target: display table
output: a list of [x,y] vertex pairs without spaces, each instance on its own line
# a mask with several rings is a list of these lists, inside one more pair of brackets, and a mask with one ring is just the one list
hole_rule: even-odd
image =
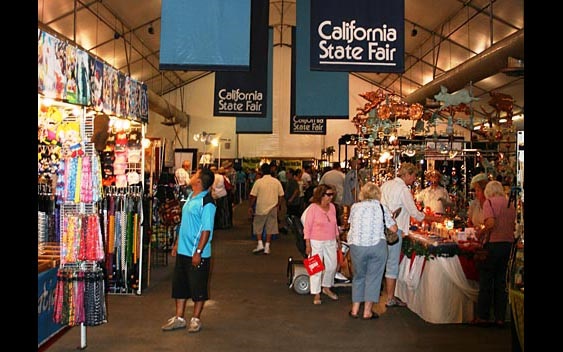
[[474,317],[474,310],[477,300],[479,285],[476,276],[473,262],[464,255],[460,256],[457,254],[467,250],[467,245],[463,249],[454,241],[445,241],[434,236],[414,231],[403,241],[403,250],[408,252],[401,259],[396,287],[395,295],[408,304],[409,308],[427,322],[439,324],[470,322]]
[[478,289],[478,281],[467,280],[457,255],[452,257],[436,257],[425,262],[425,256],[416,256],[411,267],[411,258],[404,256],[401,261],[399,275],[396,286],[395,295],[408,304],[408,308],[417,314],[427,322],[439,324],[454,323],[468,323],[474,318],[474,307],[477,301]]

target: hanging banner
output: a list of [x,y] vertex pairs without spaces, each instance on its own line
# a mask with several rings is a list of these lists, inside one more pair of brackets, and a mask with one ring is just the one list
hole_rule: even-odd
[[48,97],[74,104],[91,106],[97,111],[102,111],[107,114],[130,118],[137,121],[148,122],[148,89],[145,84],[138,82],[127,75],[80,49],[43,31],[38,30],[38,93]]
[[322,135],[326,135],[326,119],[320,118],[302,118],[293,116],[291,120],[290,129],[290,134],[301,134]]
[[[273,133],[272,102],[272,94],[266,94],[267,98],[266,99],[267,103],[265,117],[236,117],[236,133]],[[272,70],[273,52],[273,32],[272,28],[269,28],[268,35],[268,54],[267,77],[267,88],[268,92],[272,92],[272,86],[273,74]]]
[[160,70],[179,70],[248,71],[250,67],[250,36],[251,0],[163,0],[161,7]]
[[43,94],[47,97],[61,100],[65,97],[66,77],[66,67],[65,63],[64,57],[61,53],[66,53],[66,49],[67,43],[45,32],[40,31],[38,41],[38,92]]
[[148,123],[149,121],[149,112],[148,91],[148,87],[144,82],[142,85],[141,83],[140,94],[140,117],[141,121]]
[[311,71],[310,66],[310,0],[299,0],[296,5],[296,27],[292,34],[293,40],[292,57],[292,93],[291,116],[314,118],[339,119],[348,119],[349,111],[349,85],[347,72],[331,72]]
[[37,322],[38,330],[38,346],[40,346],[57,333],[67,326],[60,324],[54,322],[53,317],[55,310],[55,294],[57,282],[57,268],[52,268],[38,274],[38,289],[37,293],[38,297],[38,317]]
[[351,0],[344,2],[340,0],[311,0],[310,41],[310,66],[312,70],[333,71],[389,72],[398,73],[404,73],[404,0]]
[[266,117],[267,99],[268,39],[269,0],[252,0],[251,66],[249,72],[216,72],[215,77],[214,100],[214,116],[261,117]]

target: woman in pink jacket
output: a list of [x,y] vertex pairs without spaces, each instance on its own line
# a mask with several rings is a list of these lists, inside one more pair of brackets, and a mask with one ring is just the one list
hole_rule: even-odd
[[304,224],[304,238],[306,242],[306,253],[309,257],[318,253],[323,261],[325,269],[321,272],[310,276],[310,291],[314,296],[313,304],[317,305],[322,303],[320,295],[321,292],[333,300],[338,300],[338,296],[330,290],[334,283],[334,278],[337,268],[337,250],[340,250],[340,241],[336,215],[336,209],[332,201],[335,194],[335,190],[331,185],[321,184],[314,189],[313,194],[312,201],[308,208]]
[[489,251],[489,255],[479,270],[479,291],[477,305],[477,316],[472,323],[481,325],[490,323],[489,318],[492,304],[495,325],[500,327],[504,326],[508,296],[506,288],[506,277],[511,250],[515,238],[514,236],[516,216],[515,205],[510,203],[503,186],[499,181],[489,181],[484,190],[484,194],[487,199],[483,204],[484,229],[479,236],[486,236],[489,232],[489,238],[483,246]]

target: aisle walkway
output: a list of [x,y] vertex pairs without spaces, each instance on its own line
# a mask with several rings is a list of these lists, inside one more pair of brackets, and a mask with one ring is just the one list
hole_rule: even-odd
[[[174,312],[174,302],[170,297],[170,281],[174,260],[171,256],[167,266],[152,269],[150,285],[141,296],[108,295],[108,323],[86,329],[86,350],[91,352],[104,351],[195,351],[199,352],[236,351],[308,351],[351,351],[402,352],[419,351],[494,352],[512,351],[510,329],[480,328],[463,325],[436,325],[427,323],[406,308],[385,308],[381,302],[375,309],[382,315],[379,319],[371,321],[354,320],[348,317],[350,306],[350,288],[336,288],[341,300],[335,302],[324,298],[322,305],[313,305],[311,296],[298,294],[288,288],[286,272],[288,256],[299,258],[293,235],[282,235],[272,243],[272,254],[268,256],[250,254],[256,243],[250,238],[250,224],[247,218],[247,203],[243,202],[235,208],[234,228],[226,230],[217,230],[213,244],[214,258],[211,281],[211,300],[207,302],[202,317],[203,329],[198,333],[189,335],[185,329],[165,333],[159,328]],[[80,327],[74,327],[53,342],[46,350],[50,352],[75,351],[81,342]],[[187,309],[188,315],[192,308],[190,304]]]

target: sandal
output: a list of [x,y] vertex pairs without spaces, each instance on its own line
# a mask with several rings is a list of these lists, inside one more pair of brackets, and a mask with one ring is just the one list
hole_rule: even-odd
[[322,293],[326,295],[331,299],[335,301],[339,299],[338,295],[333,292],[329,290],[322,290]]
[[358,319],[359,317],[359,315],[357,314],[353,314],[352,311],[349,311],[348,315],[350,315],[348,316],[354,319]]
[[391,299],[386,302],[385,306],[388,307],[403,307],[407,306],[407,304],[401,301],[394,298]]
[[379,318],[379,314],[375,312],[372,311],[372,315],[369,317],[362,317],[363,320],[374,320]]

